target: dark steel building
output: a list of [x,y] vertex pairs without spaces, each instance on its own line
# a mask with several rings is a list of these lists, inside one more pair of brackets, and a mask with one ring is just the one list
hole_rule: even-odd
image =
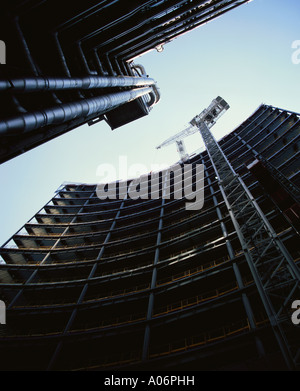
[[199,26],[248,1],[245,0],[115,0],[89,0],[72,2],[57,0],[11,0],[1,4],[0,27],[1,48],[5,43],[6,49],[6,62],[1,50],[0,83],[0,163],[10,159],[79,126],[87,123],[91,125],[101,120],[106,120],[112,130],[148,114],[150,110],[160,97],[154,80],[148,77],[144,68],[133,63],[135,58],[152,49],[163,50],[163,45],[182,34]]
[[[231,210],[227,206],[223,191],[225,180],[216,180],[215,157],[207,150],[190,156],[190,163],[200,163],[205,165],[205,201],[202,210],[186,211],[184,199],[165,199],[137,200],[129,199],[100,201],[96,194],[96,185],[80,184],[63,184],[50,201],[8,241],[0,249],[3,262],[0,266],[0,297],[7,305],[7,324],[0,326],[1,369],[44,370],[274,370],[299,369],[299,327],[291,321],[291,300],[299,298],[299,261],[300,257],[299,236],[299,146],[300,114],[262,104],[243,124],[219,141],[220,149],[233,168],[236,178],[242,178],[246,190],[260,207],[265,220],[272,228],[272,239],[265,241],[263,235],[252,235],[252,240],[242,246]],[[271,317],[263,296],[267,291],[274,296],[273,309],[284,298],[277,318]],[[283,260],[279,259],[273,244],[278,245],[294,270],[292,291]],[[267,276],[263,286],[263,293],[252,269],[263,260],[258,270]],[[242,216],[246,218],[247,205],[236,199],[235,206],[240,208],[239,224]],[[268,245],[262,252],[257,254],[257,240]],[[279,331],[284,333],[284,343],[278,337]],[[247,260],[250,255],[254,261],[252,266]],[[280,318],[280,326],[276,322]]]

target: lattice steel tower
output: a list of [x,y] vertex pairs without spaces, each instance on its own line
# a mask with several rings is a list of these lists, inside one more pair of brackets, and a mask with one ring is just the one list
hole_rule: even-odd
[[[158,148],[168,145],[174,142],[179,146],[178,150],[183,161],[188,160],[188,156],[183,148],[182,139],[199,131],[202,137],[216,175],[223,198],[236,231],[247,262],[266,312],[280,348],[288,367],[293,370],[300,367],[300,357],[299,338],[294,333],[290,333],[290,327],[291,323],[290,314],[291,303],[300,298],[300,273],[299,269],[267,219],[258,204],[241,178],[235,171],[210,130],[220,116],[230,107],[221,97],[217,97],[210,106],[189,122],[191,126],[162,143]],[[299,194],[297,189],[281,174],[274,167],[272,174],[291,194],[294,199],[299,202]],[[270,166],[265,159],[260,158],[266,165]]]

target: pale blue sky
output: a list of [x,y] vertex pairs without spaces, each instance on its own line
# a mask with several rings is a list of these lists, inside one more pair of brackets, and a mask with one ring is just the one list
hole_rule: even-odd
[[[231,105],[230,109],[213,129],[215,136],[219,138],[233,130],[263,103],[295,111],[300,112],[299,86],[300,66],[292,63],[292,43],[296,40],[300,40],[300,0],[255,0],[238,8],[166,45],[163,53],[151,52],[134,61],[144,65],[149,75],[157,81],[162,97],[160,102],[147,117],[134,122],[112,132],[104,121],[92,127],[84,126],[22,155],[0,166],[1,189],[0,200],[0,242],[3,243],[20,228],[45,204],[52,198],[56,189],[65,181],[75,182],[96,183],[99,179],[96,174],[98,165],[106,163],[112,164],[118,169],[118,156],[128,156],[128,164],[143,164],[151,170],[151,164],[171,164],[177,161],[178,156],[174,145],[158,151],[154,148],[167,138],[183,129],[193,117],[210,104],[211,100],[220,95]],[[202,146],[201,136],[197,134],[185,142],[190,153]]]

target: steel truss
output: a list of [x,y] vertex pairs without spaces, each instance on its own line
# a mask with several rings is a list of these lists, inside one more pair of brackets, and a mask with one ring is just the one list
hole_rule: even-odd
[[300,298],[300,271],[289,253],[239,175],[235,172],[228,160],[207,126],[203,121],[198,121],[197,126],[205,144],[218,180],[221,192],[236,231],[247,262],[277,341],[288,368],[292,370],[300,369],[299,326],[293,324],[291,318],[291,303]]

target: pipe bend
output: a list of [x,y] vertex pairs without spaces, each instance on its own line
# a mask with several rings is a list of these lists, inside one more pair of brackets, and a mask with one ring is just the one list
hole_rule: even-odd
[[161,97],[159,90],[155,84],[151,86],[151,87],[153,91],[150,95],[151,99],[149,103],[148,102],[148,107],[151,107],[159,102]]
[[141,76],[148,77],[147,73],[144,66],[140,64],[132,64],[132,68],[136,70],[139,69],[141,73]]

